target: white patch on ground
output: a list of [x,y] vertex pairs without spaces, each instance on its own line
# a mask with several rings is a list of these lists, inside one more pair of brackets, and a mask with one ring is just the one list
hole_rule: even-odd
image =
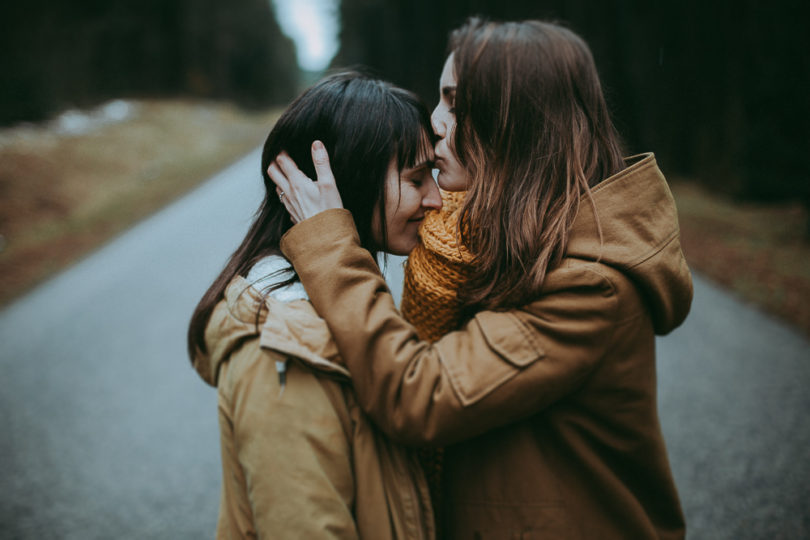
[[103,126],[125,121],[138,115],[140,105],[131,101],[116,99],[89,110],[83,110],[73,109],[66,111],[49,121],[38,123],[25,122],[13,126],[0,129],[0,148],[12,145],[17,141],[36,141],[42,145],[49,142],[54,143],[61,138],[91,133]]
[[57,133],[65,135],[79,135],[89,133],[102,126],[124,121],[136,114],[136,106],[131,102],[119,99],[111,101],[89,111],[71,110],[66,111],[53,120],[52,125]]

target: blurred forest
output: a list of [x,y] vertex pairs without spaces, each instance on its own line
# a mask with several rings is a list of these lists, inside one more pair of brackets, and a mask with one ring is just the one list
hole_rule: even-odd
[[[592,46],[619,129],[626,141],[628,153],[654,150],[667,174],[695,177],[711,188],[741,198],[772,201],[792,199],[810,206],[810,21],[808,0],[714,0],[606,0],[592,3],[584,0],[341,0],[341,48],[332,66],[366,65],[382,76],[418,92],[430,106],[435,103],[448,32],[473,13],[496,19],[544,18],[560,21],[581,34]],[[3,2],[0,8],[0,125],[46,118],[68,107],[89,106],[114,97],[189,96],[232,100],[244,106],[258,107],[289,101],[301,80],[292,42],[281,33],[268,0],[78,0],[31,0],[23,2]]]
[[431,107],[438,98],[438,77],[445,57],[448,32],[473,13],[497,20],[539,18],[559,21],[586,38],[593,51],[617,125],[626,141],[628,153],[654,151],[667,174],[693,176],[711,188],[739,198],[770,201],[798,200],[810,209],[810,43],[810,3],[805,0],[780,0],[769,2],[754,0],[604,0],[598,2],[575,0],[341,0],[341,49],[332,65],[363,64],[374,68],[379,74],[418,92]]
[[291,40],[282,34],[268,0],[82,0],[70,2],[59,0],[28,0],[24,2],[2,2],[0,9],[0,65],[3,75],[0,85],[0,125],[45,119],[69,107],[88,107],[110,98],[186,96],[232,100],[245,107],[260,107],[287,102],[297,89],[299,76],[294,46]]

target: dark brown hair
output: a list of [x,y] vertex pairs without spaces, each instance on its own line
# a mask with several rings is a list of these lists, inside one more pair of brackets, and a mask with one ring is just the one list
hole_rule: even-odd
[[[265,188],[265,196],[243,241],[229,259],[224,269],[202,297],[191,318],[187,339],[188,351],[193,363],[196,353],[206,351],[204,331],[215,305],[221,300],[230,281],[237,275],[245,277],[256,262],[267,255],[280,254],[280,239],[292,225],[289,215],[276,194],[275,185],[267,174],[268,165],[283,151],[287,151],[302,171],[312,179],[316,178],[311,156],[311,143],[317,139],[323,142],[330,156],[330,163],[345,208],[351,211],[363,246],[375,255],[387,247],[375,244],[372,224],[375,214],[379,215],[382,242],[386,239],[385,211],[385,181],[391,162],[395,160],[398,170],[413,166],[431,151],[432,137],[429,114],[425,106],[414,94],[383,81],[355,72],[342,72],[325,78],[302,93],[281,115],[264,143],[261,162],[261,173]],[[290,279],[276,284],[264,292],[298,281],[294,273]]]
[[455,109],[457,125],[452,143],[470,178],[468,195],[460,214],[460,238],[475,256],[476,274],[462,289],[461,299],[467,311],[517,306],[537,295],[548,271],[560,263],[566,249],[569,231],[583,197],[590,198],[590,187],[624,168],[619,138],[609,115],[592,55],[586,43],[573,32],[554,23],[535,21],[495,23],[473,17],[451,34],[449,49],[452,54],[456,81]]

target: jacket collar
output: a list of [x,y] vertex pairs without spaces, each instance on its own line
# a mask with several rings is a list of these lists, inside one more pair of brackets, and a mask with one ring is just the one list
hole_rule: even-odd
[[599,262],[618,268],[635,282],[650,305],[656,330],[660,334],[667,333],[679,325],[688,314],[692,295],[691,276],[680,248],[678,218],[674,199],[652,153],[648,153],[626,158],[627,168],[603,181],[592,190],[593,206],[587,197],[582,200],[578,214],[572,227],[566,256]]
[[220,365],[247,340],[258,336],[260,346],[297,360],[315,370],[349,380],[351,375],[343,365],[334,341],[324,320],[318,316],[309,302],[303,299],[284,302],[262,294],[244,278],[237,275],[226,288],[224,297],[215,308],[206,327],[205,337],[208,353],[197,355],[194,362],[195,369],[206,382],[215,386]]

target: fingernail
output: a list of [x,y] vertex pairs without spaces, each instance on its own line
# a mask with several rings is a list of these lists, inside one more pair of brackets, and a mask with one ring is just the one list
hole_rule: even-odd
[[317,140],[312,143],[312,149],[314,154],[316,158],[323,159],[326,152],[325,147],[321,141]]

